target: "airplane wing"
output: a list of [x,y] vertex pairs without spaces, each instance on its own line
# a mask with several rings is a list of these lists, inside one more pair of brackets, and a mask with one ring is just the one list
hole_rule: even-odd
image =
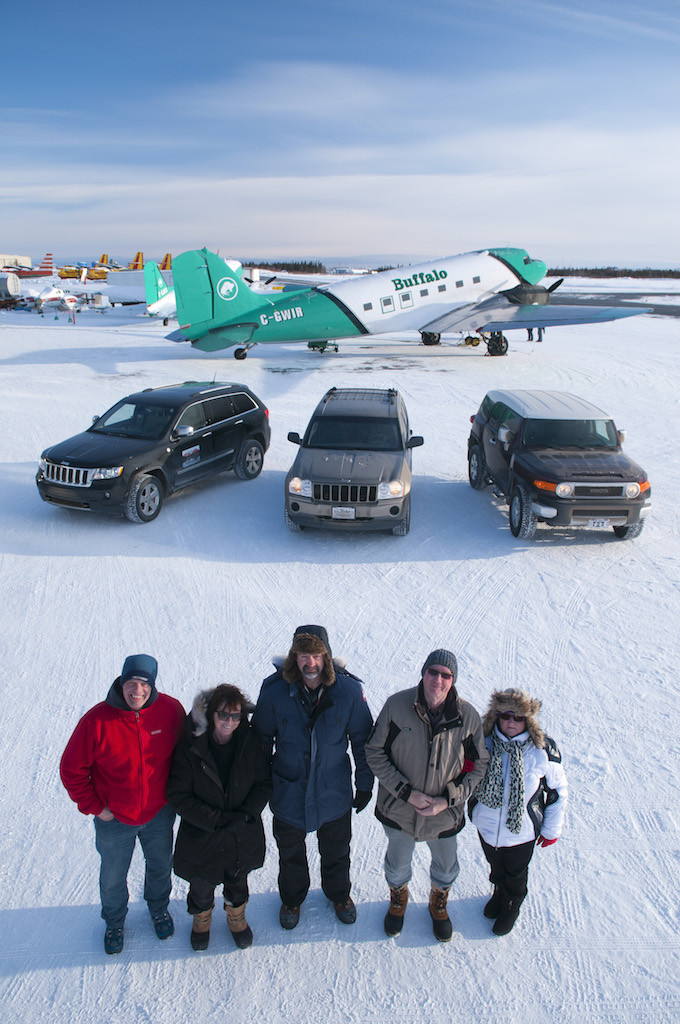
[[650,312],[650,308],[640,307],[619,308],[578,305],[537,304],[519,305],[511,302],[502,296],[496,296],[480,303],[461,306],[423,325],[419,331],[435,333],[476,331],[481,332],[500,332],[508,330],[571,325],[604,322]]

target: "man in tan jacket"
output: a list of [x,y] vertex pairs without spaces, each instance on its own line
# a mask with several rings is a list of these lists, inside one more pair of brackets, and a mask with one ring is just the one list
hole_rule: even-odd
[[436,938],[445,942],[451,938],[452,927],[446,908],[449,889],[459,872],[456,835],[464,827],[464,804],[484,776],[488,758],[480,716],[470,704],[458,696],[456,689],[457,662],[454,654],[443,648],[429,653],[421,671],[421,679],[417,687],[395,693],[387,699],[366,745],[367,762],[380,783],[375,814],[383,825],[388,841],[385,859],[385,874],[390,890],[391,900],[384,924],[386,933],[392,937],[401,931],[407,902],[413,852],[416,842],[426,842],[431,852],[429,909]]

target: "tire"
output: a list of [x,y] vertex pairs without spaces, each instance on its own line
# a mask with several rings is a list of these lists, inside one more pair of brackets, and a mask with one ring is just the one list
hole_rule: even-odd
[[240,360],[245,360],[247,357],[247,349],[243,348],[235,348],[234,355],[235,359]]
[[468,461],[469,481],[473,489],[480,490],[484,488],[487,484],[487,472],[484,457],[478,444],[472,444],[469,451]]
[[439,333],[425,332],[421,334],[423,344],[426,346],[432,346],[439,345],[441,336]]
[[402,521],[395,525],[391,531],[394,536],[405,536],[409,533],[410,527],[410,510],[411,506],[409,497],[406,514]]
[[141,474],[134,478],[129,491],[124,515],[131,521],[137,523],[148,523],[154,520],[160,513],[164,498],[163,487],[159,479],[155,476],[147,474]]
[[633,539],[639,536],[642,531],[644,524],[644,520],[641,520],[637,523],[626,526],[614,526],[613,530],[616,537],[622,540],[629,539]]
[[260,473],[263,467],[264,451],[263,447],[258,440],[250,440],[243,443],[234,468],[236,474],[240,479],[247,480],[255,479]]
[[508,348],[508,343],[507,339],[503,334],[495,333],[491,335],[487,344],[487,349],[490,356],[503,356],[507,354]]
[[516,485],[513,490],[510,501],[509,512],[509,520],[512,536],[522,539],[530,539],[534,536],[537,525],[537,518],[531,507],[531,500],[525,488],[520,485]]
[[285,522],[287,526],[291,532],[301,532],[302,528],[299,524],[292,520],[286,507],[284,507],[284,516]]

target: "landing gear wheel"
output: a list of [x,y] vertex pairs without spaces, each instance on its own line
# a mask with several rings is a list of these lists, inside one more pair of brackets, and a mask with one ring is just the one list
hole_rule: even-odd
[[438,333],[424,332],[421,334],[422,342],[425,346],[434,346],[440,344],[441,335]]
[[487,349],[490,356],[503,356],[507,354],[508,348],[508,342],[506,337],[500,333],[496,332],[491,334],[487,343]]
[[249,480],[256,478],[260,473],[263,466],[264,450],[262,445],[257,440],[251,440],[243,443],[234,468],[235,473],[240,479]]
[[131,521],[137,523],[148,523],[154,520],[160,513],[164,498],[162,485],[157,477],[151,475],[141,474],[134,479],[129,492],[124,515]]
[[531,500],[525,488],[520,485],[516,485],[513,490],[510,501],[509,514],[509,522],[512,536],[522,539],[530,539],[534,536],[537,525],[537,518],[531,507]]
[[245,360],[247,356],[247,349],[243,348],[237,348],[234,352],[235,359],[240,360]]
[[464,338],[464,344],[467,346],[475,347],[479,346],[481,338],[473,335],[469,335]]
[[410,497],[409,499],[406,514],[402,521],[394,526],[392,529],[392,534],[396,536],[405,536],[409,533],[410,527]]
[[287,508],[284,508],[284,519],[286,524],[290,531],[295,532],[299,532],[303,529],[299,524],[292,520],[290,516]]
[[613,530],[616,537],[623,540],[628,539],[633,539],[639,536],[642,531],[644,524],[644,520],[640,520],[639,522],[628,526],[614,526]]
[[468,459],[469,481],[473,489],[480,490],[486,486],[487,482],[487,472],[484,457],[479,446],[475,444],[470,447]]

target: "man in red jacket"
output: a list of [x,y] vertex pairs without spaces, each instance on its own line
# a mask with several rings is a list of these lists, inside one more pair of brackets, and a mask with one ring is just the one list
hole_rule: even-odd
[[101,913],[106,925],[104,944],[106,953],[121,953],[124,942],[124,924],[128,903],[127,875],[138,836],[146,862],[144,894],[158,938],[167,939],[175,930],[168,908],[170,894],[174,811],[166,801],[165,792],[173,750],[180,736],[185,715],[181,702],[156,690],[157,661],[148,654],[127,656],[121,674],[112,685],[105,700],[89,710],[77,724],[61,759],[60,770],[62,782],[81,813],[94,815],[96,847],[101,859],[100,879]]

